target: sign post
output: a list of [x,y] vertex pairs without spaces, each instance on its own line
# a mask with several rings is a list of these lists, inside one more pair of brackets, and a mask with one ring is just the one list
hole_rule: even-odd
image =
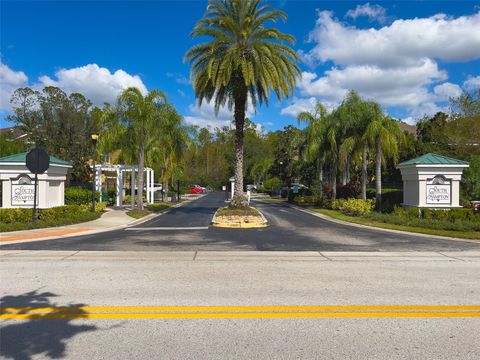
[[35,175],[34,180],[34,200],[33,207],[32,220],[35,225],[36,222],[36,217],[38,189],[38,174],[43,174],[49,167],[49,157],[47,153],[42,149],[41,149],[36,146],[34,149],[29,152],[26,156],[26,167]]

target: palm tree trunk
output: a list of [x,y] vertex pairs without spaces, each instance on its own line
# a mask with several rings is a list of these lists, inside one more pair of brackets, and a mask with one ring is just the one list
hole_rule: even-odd
[[318,197],[321,198],[323,197],[323,162],[320,156],[317,161],[318,171],[319,192]]
[[376,161],[375,159],[376,165],[375,181],[376,189],[376,207],[378,211],[381,211],[381,173],[382,159],[382,155],[381,142],[380,137],[377,137],[376,142]]
[[345,159],[345,160],[342,167],[342,184],[344,187],[347,183],[347,175],[348,159]]
[[138,177],[138,200],[137,205],[139,210],[143,210],[143,195],[144,173],[144,145],[142,141],[139,148],[139,156]]
[[234,119],[235,121],[235,175],[234,192],[230,207],[247,207],[248,203],[243,191],[243,161],[244,139],[244,123],[245,119],[246,95],[246,87],[241,85],[240,86],[244,91],[239,91],[238,95],[235,99]]
[[351,179],[351,162],[350,158],[347,158],[346,165],[346,184],[349,184]]
[[332,200],[335,200],[336,198],[336,184],[337,186],[336,161],[335,156],[332,156],[331,165],[331,177],[332,195]]
[[368,151],[367,144],[365,144],[363,149],[362,158],[362,163],[361,182],[361,189],[362,199],[366,201],[366,193],[367,173],[367,161]]

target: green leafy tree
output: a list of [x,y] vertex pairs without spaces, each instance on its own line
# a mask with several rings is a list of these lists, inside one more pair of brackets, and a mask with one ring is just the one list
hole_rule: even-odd
[[166,103],[166,97],[164,93],[154,89],[144,96],[138,88],[131,87],[123,91],[119,97],[118,102],[118,110],[122,117],[121,122],[122,126],[126,128],[125,133],[131,136],[131,140],[135,144],[138,154],[138,200],[137,205],[140,210],[143,210],[143,190],[144,180],[145,152],[152,142],[151,137],[155,132],[161,121],[162,112],[161,105]]
[[9,136],[5,133],[1,133],[0,136],[0,157],[4,157],[10,155],[16,154],[24,151],[25,149],[25,145],[20,141],[14,139]]
[[36,143],[51,155],[67,160],[72,163],[72,168],[69,172],[69,179],[74,182],[86,182],[90,180],[91,172],[88,162],[92,154],[91,143],[89,137],[90,131],[96,127],[95,119],[92,115],[92,103],[82,95],[77,93],[73,93],[69,95],[58,87],[48,86],[41,91],[35,91],[29,88],[20,88],[15,91],[11,98],[13,114],[6,119],[11,121],[28,135],[28,140],[32,145]]
[[284,12],[274,9],[269,5],[261,4],[260,0],[213,0],[208,3],[206,14],[197,23],[191,34],[196,37],[210,37],[209,41],[196,45],[187,52],[185,58],[192,66],[193,87],[200,104],[205,100],[209,102],[213,99],[216,112],[225,105],[234,110],[235,132],[235,194],[231,203],[231,207],[242,207],[248,205],[243,190],[243,142],[245,115],[249,98],[254,109],[257,104],[267,104],[271,88],[276,94],[278,99],[291,95],[298,77],[302,74],[296,63],[298,57],[289,45],[294,43],[294,38],[290,35],[282,33],[278,29],[264,27],[268,21],[286,20],[287,16]]

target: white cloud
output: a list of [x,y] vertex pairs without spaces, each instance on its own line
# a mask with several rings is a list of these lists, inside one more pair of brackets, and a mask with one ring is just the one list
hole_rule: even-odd
[[190,104],[188,108],[191,115],[184,116],[185,121],[189,124],[198,126],[203,127],[220,128],[224,126],[228,126],[231,122],[233,116],[231,111],[229,111],[227,107],[221,107],[218,113],[219,114],[215,114],[214,106],[214,102],[204,102],[201,107],[196,104]]
[[[440,14],[429,17],[394,21],[391,25],[380,28],[361,29],[347,25],[334,18],[333,12],[320,11],[314,28],[309,35],[309,40],[315,44],[311,50],[300,52],[302,59],[313,67],[320,63],[331,61],[333,65],[321,74],[314,71],[304,72],[302,79],[297,85],[301,98],[282,110],[283,114],[294,115],[295,109],[310,103],[314,97],[323,103],[331,104],[339,103],[348,91],[352,89],[358,92],[362,97],[376,101],[384,107],[402,108],[409,120],[445,110],[445,103],[451,97],[455,97],[461,94],[461,86],[446,81],[449,74],[438,66],[437,59],[446,62],[464,62],[480,59],[480,13],[455,18]],[[347,16],[354,18],[361,16],[374,16],[373,6],[369,5],[351,10]],[[480,81],[475,76],[463,83],[464,88],[474,88]]]
[[[432,95],[428,91],[427,86],[435,81],[446,80],[447,74],[439,69],[437,64],[428,59],[424,59],[418,66],[401,69],[397,68],[384,69],[374,65],[348,66],[344,69],[334,68],[325,72],[323,77],[317,78],[316,73],[304,72],[298,87],[302,96],[316,97],[328,102],[340,102],[350,89],[357,91],[364,97],[374,100],[385,106],[415,106],[422,102],[430,99]],[[449,88],[438,88],[439,93],[453,89]]]
[[381,23],[384,23],[386,20],[386,9],[379,5],[370,5],[370,2],[362,5],[358,5],[353,11],[352,9],[347,11],[346,16],[355,19],[358,17],[364,16],[368,17],[371,21],[376,20]]
[[437,96],[436,101],[447,101],[452,97],[457,97],[461,95],[462,93],[462,89],[458,85],[451,83],[448,82],[438,85],[433,88],[433,93]]
[[436,58],[446,61],[462,62],[480,58],[480,12],[470,16],[464,16],[453,18],[440,14],[427,18],[402,19],[394,21],[391,25],[380,28],[360,29],[348,26],[335,19],[332,12],[326,11],[321,11],[314,29],[309,33],[309,40],[316,44],[310,51],[301,53],[305,61],[311,64],[318,62],[334,61],[338,65],[358,65],[365,64],[383,67],[406,66],[417,63],[419,58]]
[[11,96],[14,91],[18,88],[27,86],[28,82],[28,78],[23,71],[17,71],[13,70],[8,66],[6,64],[0,63],[0,112],[8,112],[11,110],[10,101]]
[[477,77],[469,77],[463,84],[463,86],[466,90],[471,91],[475,90],[480,89],[480,76],[475,76]]
[[175,78],[175,80],[178,84],[187,85],[191,85],[191,81],[183,75],[178,73],[174,73],[168,72],[167,71],[166,76],[170,78]]
[[318,100],[314,97],[309,97],[311,98],[302,99],[294,98],[291,105],[288,106],[282,109],[281,112],[282,115],[290,115],[296,117],[300,112],[309,111],[307,112],[313,111]]
[[[191,125],[196,125],[202,127],[220,128],[224,126],[229,126],[233,118],[233,111],[230,111],[227,106],[221,106],[217,115],[215,112],[213,100],[211,103],[203,102],[201,107],[196,104],[190,104],[188,108],[191,115],[185,115],[184,118],[187,123]],[[246,117],[250,117],[250,118],[254,115],[251,101],[249,98],[247,106]]]
[[55,74],[56,79],[53,79],[48,76],[43,76],[39,78],[39,86],[55,86],[59,87],[68,93],[75,92],[79,92],[92,101],[94,105],[101,106],[105,102],[114,103],[121,91],[129,87],[136,87],[145,95],[148,91],[141,78],[137,75],[131,75],[123,70],[117,70],[112,73],[108,68],[100,67],[96,64],[90,64],[83,66],[74,68],[58,70]]

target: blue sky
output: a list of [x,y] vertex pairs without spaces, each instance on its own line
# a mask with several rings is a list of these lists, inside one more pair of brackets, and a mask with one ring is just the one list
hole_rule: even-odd
[[[339,103],[348,89],[355,89],[364,97],[379,102],[389,114],[413,123],[423,115],[446,109],[448,97],[480,87],[480,8],[477,1],[381,1],[377,2],[325,1],[284,1],[270,1],[288,14],[288,22],[278,25],[282,31],[293,34],[297,40],[295,47],[302,59],[300,66],[304,74],[292,98],[279,102],[272,98],[269,107],[259,107],[256,114],[249,113],[252,119],[271,131],[296,122],[295,115],[298,111],[311,109],[317,100],[332,108]],[[164,90],[188,123],[214,126],[227,124],[231,114],[224,108],[216,119],[210,105],[197,107],[189,79],[189,65],[183,63],[183,55],[196,41],[188,35],[206,8],[206,1],[161,1],[139,2],[113,1],[98,2],[94,1],[77,2],[1,1],[0,127],[10,126],[3,118],[11,111],[8,100],[13,89],[23,86],[41,87],[45,85],[58,85],[68,92],[79,91],[98,104],[113,100],[121,89],[127,86],[138,86],[144,91],[156,88]]]

